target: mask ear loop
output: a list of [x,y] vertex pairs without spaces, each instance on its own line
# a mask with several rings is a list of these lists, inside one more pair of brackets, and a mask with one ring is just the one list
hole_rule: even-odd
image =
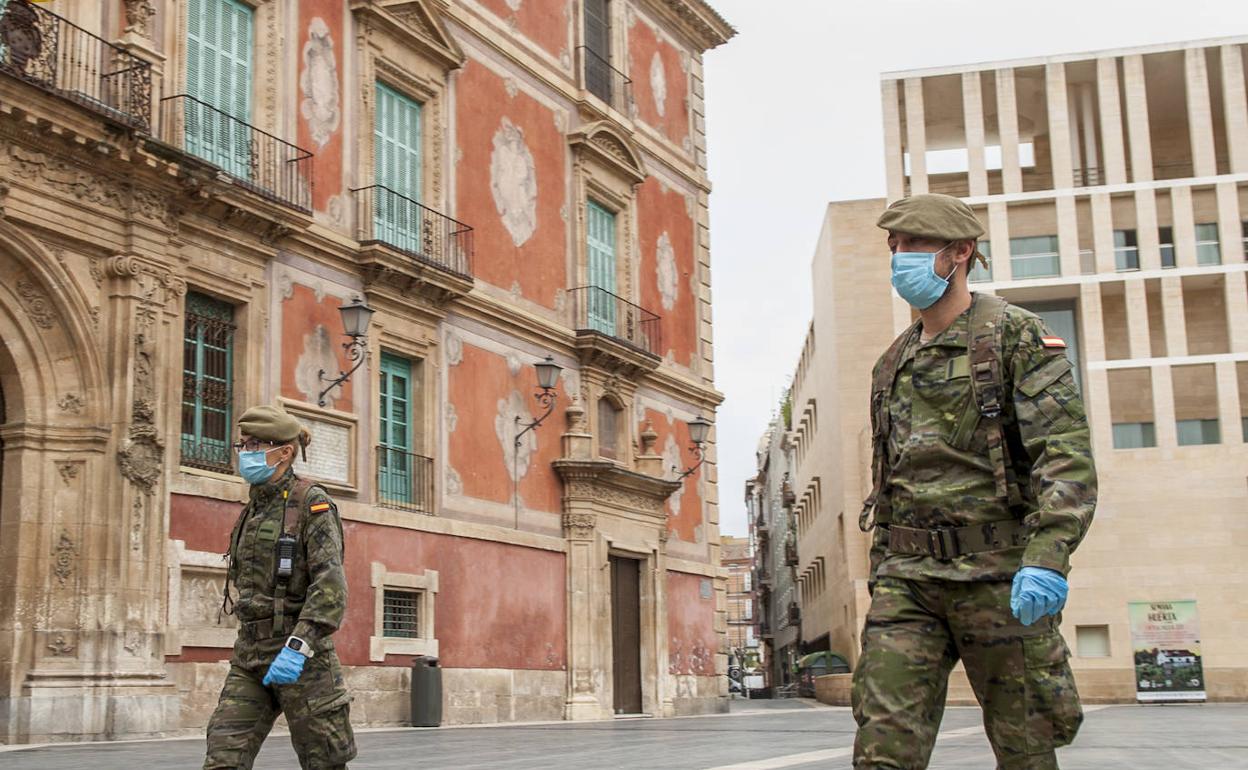
[[[933,254],[933,267],[936,255],[937,255],[945,250],[956,242],[952,241]],[[948,282],[956,272],[958,266],[955,264],[953,268],[949,274],[942,279],[946,282]]]

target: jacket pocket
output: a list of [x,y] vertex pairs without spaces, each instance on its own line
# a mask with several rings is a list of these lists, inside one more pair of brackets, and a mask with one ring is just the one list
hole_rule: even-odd
[[1069,744],[1074,738],[1082,722],[1083,715],[1072,672],[1068,662],[1069,650],[1057,630],[1038,636],[1024,638],[1024,682],[1026,697],[1026,749],[1028,754],[1041,754]]

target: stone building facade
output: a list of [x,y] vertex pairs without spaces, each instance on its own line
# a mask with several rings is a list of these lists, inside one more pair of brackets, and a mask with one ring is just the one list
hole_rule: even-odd
[[735,657],[739,666],[749,652],[758,650],[757,622],[754,610],[753,560],[749,537],[721,536],[721,561],[727,582],[727,640],[729,653]]
[[[231,469],[235,419],[250,404],[279,403],[311,427],[314,442],[297,470],[330,490],[344,519],[350,606],[336,640],[361,725],[403,724],[412,656],[437,655],[444,669],[446,723],[697,713],[724,709],[725,584],[720,573],[714,432],[697,471],[687,422],[712,415],[721,398],[713,384],[702,54],[735,33],[703,0],[113,0],[97,3],[8,1],[0,21],[0,318],[0,742],[137,737],[203,730],[225,673],[235,628],[219,613],[228,535],[248,489]],[[376,311],[363,342],[363,362],[344,385],[325,382],[353,366],[338,309],[358,297]],[[540,416],[534,365],[548,355],[562,369],[550,418],[517,440],[520,426]]]
[[[885,237],[873,224],[888,202],[913,193],[940,192],[959,196],[975,209],[987,231],[980,244],[992,267],[972,272],[972,290],[996,294],[1038,313],[1066,342],[1087,407],[1100,481],[1097,518],[1072,560],[1070,597],[1062,619],[1081,693],[1087,701],[1129,701],[1136,697],[1128,603],[1196,600],[1208,697],[1223,700],[1248,698],[1248,662],[1240,631],[1248,620],[1244,603],[1229,600],[1247,557],[1244,520],[1248,417],[1248,295],[1245,250],[1248,231],[1248,38],[1242,37],[887,74],[882,79],[888,198],[830,204],[812,266],[815,317],[798,369],[798,397],[823,425],[799,465],[798,486],[823,502],[798,510],[803,574],[821,561],[827,577],[805,608],[803,637],[812,641],[828,636],[830,649],[856,660],[859,632],[870,601],[866,589],[868,541],[855,522],[870,487],[869,374],[876,357],[915,316],[891,290]],[[842,702],[849,696],[844,676],[823,683],[827,699]],[[950,689],[954,698],[971,698],[963,676]]]
[[754,555],[754,581],[759,631],[767,687],[782,687],[795,681],[793,666],[799,656],[801,617],[799,590],[795,568],[797,564],[796,535],[793,525],[792,459],[785,414],[775,416],[760,440],[756,454],[757,475],[746,482],[746,506]]

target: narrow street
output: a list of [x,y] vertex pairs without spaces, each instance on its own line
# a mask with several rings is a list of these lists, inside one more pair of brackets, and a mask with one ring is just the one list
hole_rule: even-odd
[[[349,766],[355,770],[403,768],[526,769],[635,768],[639,770],[749,770],[849,768],[855,726],[848,709],[825,707],[807,701],[734,701],[731,714],[661,720],[643,719],[591,723],[365,731],[357,735],[360,757]],[[1085,725],[1076,745],[1058,752],[1063,770],[1102,770],[1110,767],[1137,770],[1232,770],[1248,768],[1248,705],[1214,704],[1210,705],[1089,707]],[[77,770],[81,768],[167,770],[197,767],[203,758],[202,737],[159,741],[85,744],[20,749],[0,748],[0,766],[13,770]],[[931,766],[932,770],[990,770],[995,764],[981,728],[978,708],[952,708],[947,711]],[[299,767],[285,735],[273,735],[256,761],[256,770],[285,770]]]

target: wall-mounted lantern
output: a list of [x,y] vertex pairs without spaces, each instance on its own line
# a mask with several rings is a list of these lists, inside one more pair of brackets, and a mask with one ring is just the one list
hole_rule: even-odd
[[[677,480],[683,480],[697,470],[705,461],[705,444],[709,436],[709,431],[712,425],[710,421],[700,415],[687,423],[691,444],[690,448],[699,459],[697,463],[679,474]],[[672,471],[678,470],[673,465]]]
[[513,477],[515,490],[513,496],[515,511],[515,527],[519,529],[518,466],[518,458],[521,440],[524,435],[540,426],[553,412],[557,398],[556,388],[562,369],[555,362],[551,355],[547,355],[544,360],[534,365],[537,375],[539,390],[533,397],[546,409],[542,415],[523,425],[521,415],[515,415],[515,433],[513,449]]
[[330,383],[318,394],[318,406],[326,406],[325,396],[334,388],[349,381],[350,376],[360,367],[366,358],[366,335],[374,310],[366,305],[361,298],[355,297],[350,304],[339,307],[342,318],[344,335],[350,337],[349,341],[343,344],[349,359],[356,363],[347,372],[339,372],[339,376],[331,381],[326,376],[326,372],[322,369],[318,371],[318,380]]

